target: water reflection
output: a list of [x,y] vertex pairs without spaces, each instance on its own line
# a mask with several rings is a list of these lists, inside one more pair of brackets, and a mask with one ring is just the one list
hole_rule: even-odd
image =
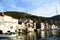
[[54,36],[58,36],[58,30],[52,30],[52,35]]
[[45,38],[45,31],[41,31],[41,38]]
[[20,33],[20,35],[19,38],[20,36],[19,40],[59,40],[60,38],[60,32],[57,30],[49,30],[51,31],[46,31],[34,32],[25,33],[25,34]]

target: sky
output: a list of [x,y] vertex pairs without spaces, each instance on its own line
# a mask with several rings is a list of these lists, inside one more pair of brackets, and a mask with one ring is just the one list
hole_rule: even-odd
[[[32,15],[36,15],[36,16],[50,17],[55,15],[60,15],[60,0],[0,0],[0,12],[5,12],[5,11],[18,11],[18,12],[26,12],[26,13],[32,14]],[[57,10],[57,11],[56,11]],[[57,12],[57,13],[56,13]]]

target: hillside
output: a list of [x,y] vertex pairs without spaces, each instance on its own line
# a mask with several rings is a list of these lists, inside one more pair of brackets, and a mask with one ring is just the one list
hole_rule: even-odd
[[8,12],[4,12],[5,15],[8,15],[13,17],[14,18],[20,19],[21,17],[21,19],[25,18],[29,18],[33,20],[35,21],[33,22],[41,21],[42,21],[42,22],[47,20],[48,19],[43,17],[32,15],[27,13],[21,12],[9,11]]
[[60,15],[56,15],[50,18],[51,19],[56,20],[60,20]]
[[[49,24],[53,24],[53,23],[56,24],[57,22],[60,24],[60,15],[57,15],[49,18],[46,18],[47,17],[35,16],[35,15],[31,15],[32,14],[24,13],[24,12],[15,12],[15,11],[8,11],[8,12],[4,12],[5,15],[9,15],[9,16],[12,16],[13,18],[16,18],[16,19],[26,19],[26,18],[32,19],[34,22],[48,22]],[[59,20],[59,21],[58,21]]]

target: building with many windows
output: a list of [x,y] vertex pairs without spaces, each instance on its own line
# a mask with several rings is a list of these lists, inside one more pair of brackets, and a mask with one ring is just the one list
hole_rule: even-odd
[[16,29],[17,31],[18,19],[13,18],[10,16],[0,14],[0,30],[4,31],[2,32],[4,33],[8,32],[6,31],[15,32]]

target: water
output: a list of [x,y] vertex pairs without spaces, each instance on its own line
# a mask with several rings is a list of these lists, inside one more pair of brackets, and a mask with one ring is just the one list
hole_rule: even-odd
[[19,35],[18,40],[60,40],[60,34],[59,30],[49,30],[51,31],[46,31],[36,32],[32,32],[26,33],[24,34],[20,33],[20,37]]
[[52,30],[48,31],[50,30],[46,31],[47,30],[43,31],[39,31],[35,32],[24,33],[20,33],[17,37],[17,39],[15,39],[16,37],[12,38],[8,38],[6,39],[7,38],[2,39],[4,38],[0,39],[1,40],[60,40],[60,31],[58,30]]

